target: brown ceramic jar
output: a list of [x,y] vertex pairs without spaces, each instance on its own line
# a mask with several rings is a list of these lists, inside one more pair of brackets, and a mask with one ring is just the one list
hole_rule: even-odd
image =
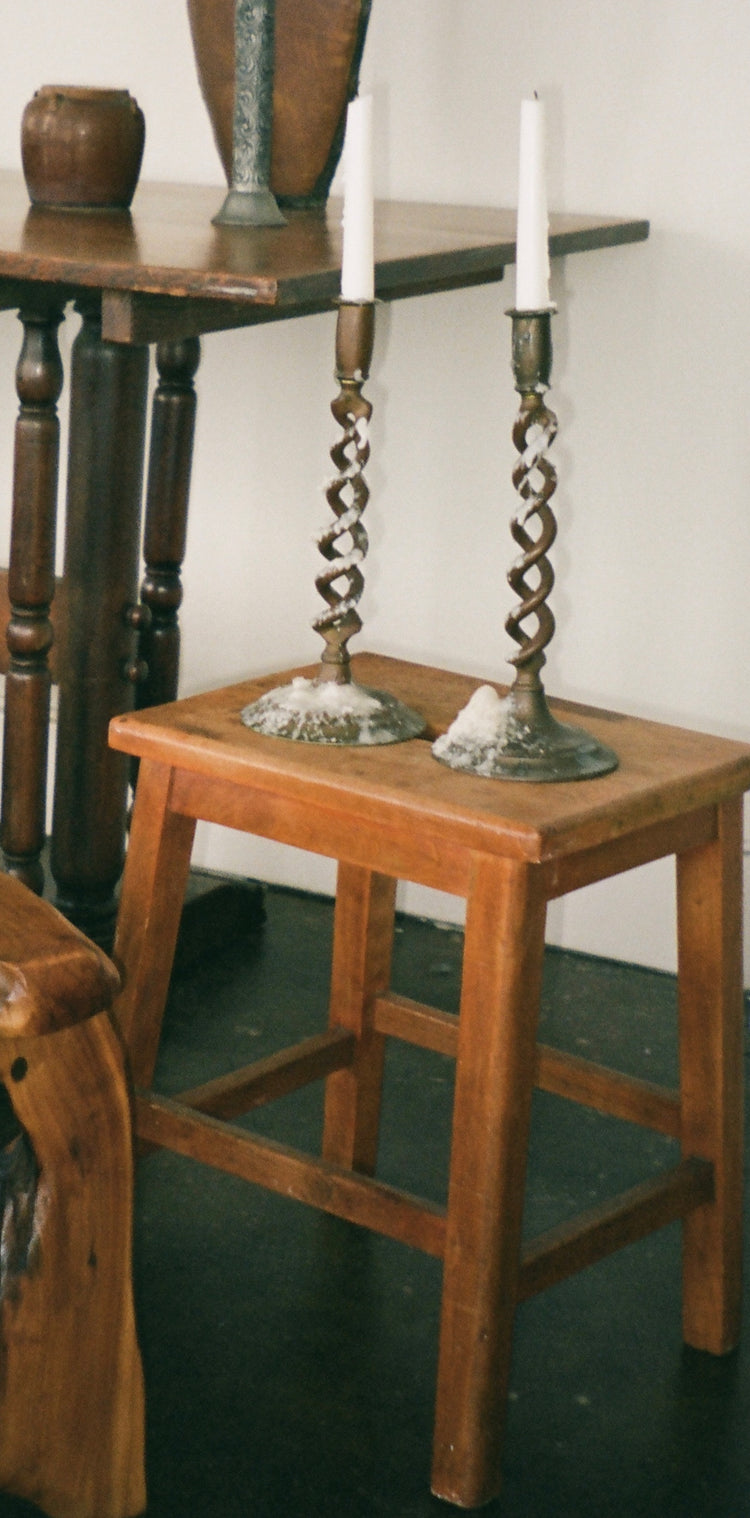
[[101,89],[71,86],[45,86],[39,89],[25,108],[22,119],[21,136],[22,165],[29,195],[34,204],[60,207],[95,208],[129,208],[140,172],[145,136],[144,117],[136,102],[125,89]]

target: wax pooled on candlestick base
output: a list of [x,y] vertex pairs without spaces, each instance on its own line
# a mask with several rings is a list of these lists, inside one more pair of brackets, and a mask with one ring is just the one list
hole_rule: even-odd
[[514,744],[527,744],[529,733],[528,723],[518,717],[514,709],[490,685],[483,685],[476,690],[445,733],[435,741],[432,748],[433,756],[455,767],[459,767],[481,776],[490,776],[500,754],[510,751]]
[[281,737],[298,741],[347,746],[376,746],[416,736],[423,730],[424,722],[418,715],[405,708],[387,693],[368,689],[353,682],[342,682],[298,676],[288,685],[269,691],[243,710],[240,717],[244,725],[268,737]]

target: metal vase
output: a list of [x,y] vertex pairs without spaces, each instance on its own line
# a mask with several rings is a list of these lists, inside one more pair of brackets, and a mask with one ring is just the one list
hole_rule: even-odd
[[270,187],[271,141],[273,108],[275,0],[236,0],[235,21],[235,100],[233,122],[232,184],[221,210],[213,221],[220,225],[282,226],[285,221]]

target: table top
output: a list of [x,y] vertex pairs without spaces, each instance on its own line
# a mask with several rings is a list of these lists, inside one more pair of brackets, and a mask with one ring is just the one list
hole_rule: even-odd
[[295,801],[301,799],[381,827],[408,817],[408,832],[422,832],[514,857],[539,862],[577,852],[699,811],[750,788],[750,745],[569,702],[549,702],[558,720],[583,728],[618,754],[619,768],[604,776],[566,782],[530,784],[513,780],[487,779],[451,770],[432,758],[431,741],[448,727],[482,680],[387,657],[362,653],[353,657],[353,677],[367,687],[389,691],[426,717],[425,737],[381,747],[333,747],[259,735],[240,724],[239,711],[269,688],[286,684],[297,675],[316,676],[319,666],[296,669],[113,719],[109,741],[114,748]]
[[[138,187],[131,212],[90,212],[30,206],[22,175],[0,171],[0,304],[15,305],[18,285],[48,286],[65,293],[89,289],[111,293],[108,318],[115,325],[119,311],[123,340],[134,340],[124,329],[138,296],[139,309],[156,311],[165,298],[202,303],[214,309],[214,322],[226,326],[329,308],[339,291],[341,259],[341,201],[333,197],[323,209],[289,211],[285,228],[215,227],[211,219],[221,207],[225,191],[218,187],[144,182]],[[375,220],[376,293],[382,300],[499,280],[515,258],[515,210],[379,200]],[[644,240],[649,232],[648,221],[569,214],[550,217],[550,249],[553,257]]]

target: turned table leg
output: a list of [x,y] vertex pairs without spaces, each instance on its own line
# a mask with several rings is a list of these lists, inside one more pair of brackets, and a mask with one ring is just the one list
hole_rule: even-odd
[[54,562],[59,448],[58,402],[64,375],[56,335],[63,314],[61,308],[21,309],[24,337],[15,377],[20,406],[15,435],[12,530],[9,574],[10,620],[6,635],[11,658],[6,683],[2,783],[2,844],[6,869],[40,894],[45,879],[40,857],[44,841],[50,687],[48,656],[52,641],[50,609],[54,588]]
[[144,536],[145,575],[141,588],[141,602],[151,613],[140,635],[140,652],[148,671],[137,689],[137,707],[142,708],[167,702],[177,698],[180,642],[178,614],[182,599],[180,572],[185,550],[188,506],[196,408],[194,381],[200,359],[200,345],[198,337],[179,341],[163,341],[156,346],[156,360],[159,379],[153,401]]
[[114,892],[123,867],[129,771],[128,758],[108,749],[107,732],[110,718],[134,705],[134,683],[142,672],[135,654],[136,601],[148,365],[148,348],[121,345],[102,340],[98,305],[82,304],[83,324],[73,346],[65,568],[67,616],[59,663],[59,715],[51,864],[61,909],[93,937],[107,942],[114,921]]

